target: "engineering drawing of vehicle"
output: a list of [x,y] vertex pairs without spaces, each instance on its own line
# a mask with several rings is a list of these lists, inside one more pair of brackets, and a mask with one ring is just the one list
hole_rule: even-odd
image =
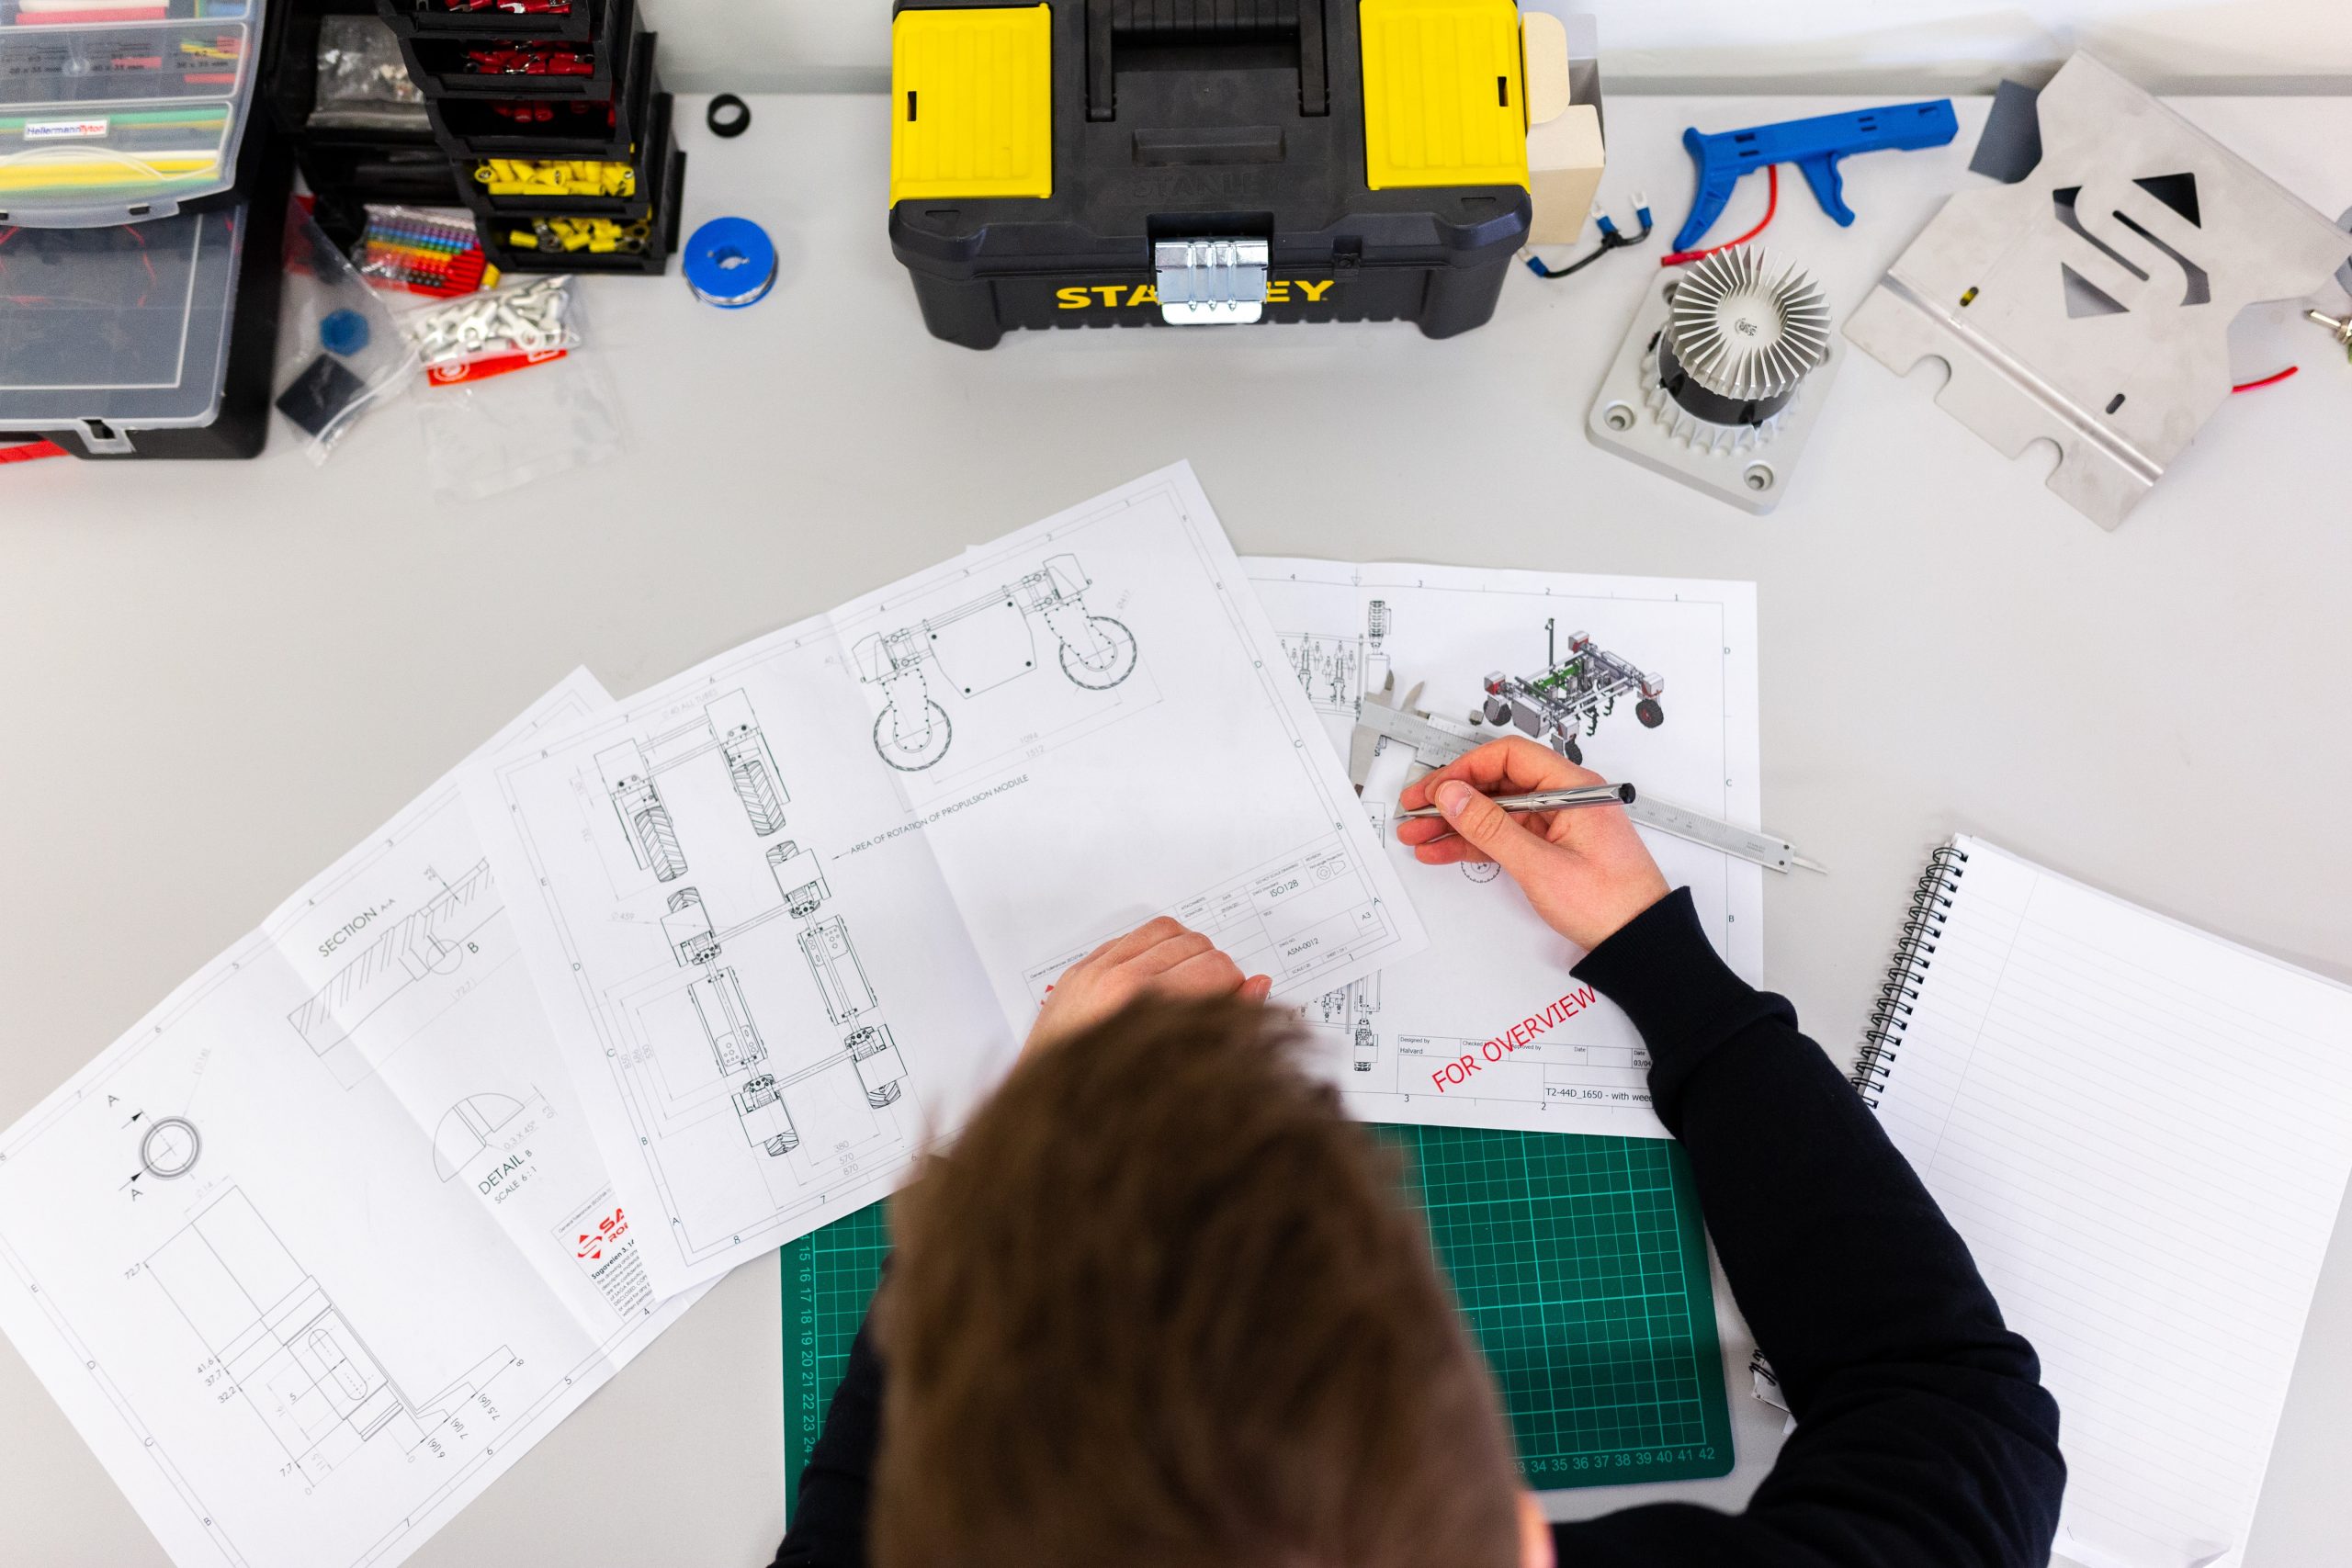
[[1351,1047],[1351,1066],[1353,1072],[1369,1073],[1378,1062],[1380,1038],[1369,1016],[1380,1010],[1380,976],[1376,973],[1364,979],[1323,995],[1310,1009],[1310,1021],[1347,1035]]
[[798,1146],[801,1137],[783,1102],[781,1089],[773,1075],[762,1075],[749,1079],[741,1089],[730,1096],[747,1139],[772,1157],[781,1157]]
[[596,753],[594,761],[639,865],[663,882],[674,881],[688,869],[670,811],[655,776],[718,750],[755,835],[768,837],[782,829],[786,798],[773,758],[746,694],[738,690],[710,700],[698,718],[680,729],[640,742],[629,739]]
[[901,1096],[906,1069],[890,1032],[886,1026],[867,1026],[854,1031],[842,1042],[870,1107],[878,1110],[896,1102]]
[[669,811],[653,780],[641,749],[633,740],[598,753],[595,760],[605,787],[628,833],[629,844],[640,865],[666,883],[683,874],[686,868]]
[[1636,694],[1635,716],[1645,728],[1656,728],[1665,721],[1661,704],[1664,677],[1644,672],[1630,661],[1598,648],[1585,633],[1572,634],[1566,660],[1557,655],[1554,621],[1547,619],[1547,664],[1543,674],[1524,678],[1496,672],[1486,678],[1483,708],[1471,716],[1472,723],[1513,728],[1554,749],[1574,763],[1584,761],[1578,736],[1589,738],[1623,694]]
[[1111,690],[1132,675],[1137,658],[1136,640],[1124,623],[1089,612],[1083,596],[1091,584],[1073,555],[1059,555],[1014,581],[911,626],[865,637],[852,651],[862,682],[883,686],[887,700],[872,732],[877,755],[898,771],[922,772],[942,761],[953,741],[953,723],[938,696],[953,693],[968,698],[1031,672],[1038,660],[1032,619],[1042,618],[1057,641],[1057,661],[1069,682],[1087,690]]
[[666,939],[680,967],[692,967],[707,964],[719,955],[722,947],[698,889],[687,886],[671,893],[662,922]]
[[773,759],[745,693],[738,691],[712,700],[707,706],[705,715],[729,771],[730,781],[756,834],[763,838],[777,832],[784,825],[784,796]]
[[790,916],[797,920],[817,912],[831,893],[813,853],[803,851],[796,841],[786,840],[767,849],[765,858]]

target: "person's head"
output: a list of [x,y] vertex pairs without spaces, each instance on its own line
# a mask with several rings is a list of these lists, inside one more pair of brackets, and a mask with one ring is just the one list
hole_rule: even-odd
[[1403,1204],[1396,1163],[1294,1063],[1296,1028],[1255,1005],[1145,1002],[1024,1060],[944,1157],[933,1158],[893,1204],[896,1253],[875,1317],[887,1388],[872,1521],[878,1568],[1512,1568],[1549,1562],[1549,1540],[1519,1483],[1510,1438],[1491,1380],[1436,1270],[1419,1218]]

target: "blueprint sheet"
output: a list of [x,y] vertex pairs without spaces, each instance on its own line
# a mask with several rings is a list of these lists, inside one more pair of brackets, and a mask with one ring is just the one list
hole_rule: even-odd
[[[1498,726],[1486,719],[1490,674],[1541,681],[1587,637],[1590,664],[1553,684],[1549,714],[1529,713],[1549,742],[1560,716],[1589,767],[1645,793],[1736,824],[1758,825],[1759,765],[1756,602],[1753,584],[1252,558],[1243,563],[1281,640],[1287,663],[1343,757],[1363,697],[1393,674],[1399,701],[1416,683],[1435,723],[1476,740],[1524,733],[1515,713]],[[1351,1113],[1369,1121],[1661,1137],[1668,1134],[1650,1110],[1646,1055],[1628,1018],[1569,974],[1582,954],[1548,930],[1493,865],[1423,867],[1393,837],[1391,816],[1410,759],[1392,744],[1374,761],[1363,803],[1433,938],[1422,953],[1316,999],[1307,1009],[1321,1072],[1344,1093]],[[1645,837],[1671,885],[1690,886],[1708,936],[1738,974],[1761,982],[1761,868],[1645,829]],[[1663,679],[1652,699],[1612,670]]]
[[[405,1558],[672,1323],[693,1296],[658,1303],[562,1066],[458,784],[441,782],[188,983],[0,1139],[0,1324],[182,1568],[381,1568]],[[583,671],[549,694],[503,736],[582,716],[608,700]]]
[[930,1135],[949,1133],[1009,1066],[1047,987],[1086,950],[1158,913],[1175,914],[1300,1003],[1415,951],[1422,931],[1190,468],[1178,466],[709,661],[589,721],[503,754],[468,781],[500,878],[533,892],[516,919],[564,1053],[659,1290],[705,1280],[884,1196]]

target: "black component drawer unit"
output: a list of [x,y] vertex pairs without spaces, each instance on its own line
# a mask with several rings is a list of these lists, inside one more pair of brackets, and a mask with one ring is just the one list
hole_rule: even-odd
[[428,130],[452,175],[451,187],[474,215],[486,259],[503,273],[572,272],[661,275],[676,243],[686,159],[675,143],[671,96],[661,90],[656,62],[659,35],[645,28],[640,0],[514,0],[526,8],[509,9],[504,0],[372,0],[399,38],[410,77],[422,93]]

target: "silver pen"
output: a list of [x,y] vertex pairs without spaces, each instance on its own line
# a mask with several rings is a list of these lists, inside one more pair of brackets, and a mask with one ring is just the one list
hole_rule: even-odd
[[[1538,813],[1582,807],[1619,805],[1630,806],[1636,800],[1636,791],[1632,784],[1590,785],[1571,789],[1494,798],[1492,803],[1511,813]],[[1433,806],[1397,813],[1397,820],[1443,817],[1442,810]]]

